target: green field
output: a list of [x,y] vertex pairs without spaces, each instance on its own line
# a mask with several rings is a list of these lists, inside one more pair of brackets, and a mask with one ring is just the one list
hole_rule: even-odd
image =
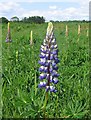
[[[20,23],[15,23],[11,22],[10,25],[12,41],[12,43],[5,43],[5,41],[7,33],[7,24],[2,24],[2,78],[3,82],[2,89],[2,97],[3,103],[2,114],[3,118],[42,118],[44,117],[44,113],[41,109],[44,103],[45,94],[45,90],[44,89],[40,89],[39,90],[38,85],[40,81],[39,78],[39,74],[40,74],[38,70],[40,65],[38,63],[40,51],[40,47],[46,35],[47,23],[41,24],[34,24],[24,23],[18,22]],[[58,73],[60,74],[59,78],[59,82],[56,86],[56,87],[58,91],[57,93],[49,93],[48,102],[46,107],[45,116],[45,117],[50,118],[83,118],[90,117],[89,110],[89,55],[89,40],[87,36],[86,35],[86,28],[88,27],[88,23],[83,22],[79,23],[75,22],[62,22],[60,23],[53,23],[54,27],[54,32],[58,46],[59,52],[58,57],[59,55],[60,63],[58,64],[59,70],[58,68]],[[30,33],[31,29],[33,32],[33,37],[34,45],[30,47]],[[69,33],[68,37],[65,37],[65,29],[66,23],[68,26]],[[78,37],[77,29],[78,31],[78,24],[82,25],[81,26],[81,33]]]

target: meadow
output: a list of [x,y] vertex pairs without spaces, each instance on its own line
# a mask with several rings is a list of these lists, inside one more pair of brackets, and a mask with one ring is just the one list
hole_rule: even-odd
[[[2,112],[2,117],[5,118],[42,118],[44,117],[44,113],[41,109],[44,103],[45,94],[45,90],[43,89],[39,89],[38,86],[40,80],[39,79],[39,63],[38,63],[40,51],[40,47],[46,35],[47,23],[42,24],[38,24],[22,23],[21,22],[17,23],[11,22],[10,25],[12,43],[5,43],[5,41],[7,33],[7,24],[2,24],[2,78],[3,82],[2,89],[2,99],[3,103]],[[53,23],[54,27],[54,32],[58,46],[59,51],[58,56],[60,60],[60,62],[58,65],[58,73],[60,74],[59,78],[59,82],[56,86],[56,87],[58,91],[57,93],[49,93],[48,102],[46,106],[45,117],[48,118],[88,118],[90,117],[89,98],[89,39],[86,35],[86,28],[88,27],[88,23],[82,22],[81,23],[75,22],[62,22],[58,23]],[[33,41],[34,43],[31,47],[30,42],[30,35],[31,29],[33,32]],[[65,26],[68,25],[68,31],[69,29],[68,37],[65,36]],[[81,26],[81,32],[79,36],[78,34],[78,24],[82,25]]]

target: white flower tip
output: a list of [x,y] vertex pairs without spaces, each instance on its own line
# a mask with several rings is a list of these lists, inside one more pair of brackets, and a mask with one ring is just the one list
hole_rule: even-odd
[[48,25],[47,31],[47,35],[50,35],[51,34],[53,30],[53,26],[52,22],[49,22]]

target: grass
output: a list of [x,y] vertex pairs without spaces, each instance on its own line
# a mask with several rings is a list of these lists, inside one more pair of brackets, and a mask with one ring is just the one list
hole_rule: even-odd
[[[13,22],[10,24],[11,28],[11,32],[12,40],[13,42],[8,44],[6,43],[5,42],[7,31],[7,26],[6,24],[2,24],[2,78],[3,82],[2,89],[2,97],[3,103],[2,114],[3,118],[43,118],[43,113],[42,109],[41,109],[44,103],[45,91],[45,90],[38,89],[37,86],[39,83],[39,70],[38,72],[39,65],[38,63],[40,50],[40,46],[44,39],[46,34],[47,23],[43,24],[39,24],[19,23],[13,23]],[[81,27],[81,32],[80,36],[77,35],[78,23],[66,22],[68,23],[63,22],[65,23],[53,23],[54,27],[54,32],[57,42],[59,50],[59,57],[60,61],[59,66],[59,82],[56,86],[58,90],[57,94],[52,93],[51,95],[49,92],[49,97],[47,106],[46,107],[46,112],[45,114],[47,118],[83,118],[90,117],[89,109],[89,41],[87,36],[86,35],[86,27],[88,27],[88,23],[80,23]],[[30,45],[30,38],[29,38],[31,30],[33,31],[33,35],[34,45],[32,48]],[[65,38],[65,29],[66,23],[68,26],[69,32],[69,36]]]

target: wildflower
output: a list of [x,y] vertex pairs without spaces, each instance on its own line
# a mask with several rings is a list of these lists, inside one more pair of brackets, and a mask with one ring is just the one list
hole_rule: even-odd
[[39,70],[41,73],[39,77],[40,81],[41,80],[39,85],[37,86],[40,88],[45,88],[47,93],[48,91],[53,92],[57,92],[57,91],[54,85],[58,83],[58,77],[59,75],[57,71],[58,69],[57,63],[59,62],[58,55],[58,47],[56,43],[56,40],[54,36],[53,30],[53,26],[51,22],[48,24],[48,26],[46,36],[46,38],[44,40],[42,46],[41,44],[40,52],[40,56],[39,54],[40,59],[39,64],[41,65],[39,69]]
[[65,32],[66,38],[68,35],[68,26],[66,24],[66,32],[65,30],[66,34]]
[[30,45],[33,45],[33,31],[31,31],[30,36]]
[[81,27],[82,26],[78,25],[78,35],[80,35],[81,31]]
[[5,43],[6,42],[9,43],[7,42],[12,42],[11,38],[10,29],[10,23],[8,21],[8,31],[6,39]]

